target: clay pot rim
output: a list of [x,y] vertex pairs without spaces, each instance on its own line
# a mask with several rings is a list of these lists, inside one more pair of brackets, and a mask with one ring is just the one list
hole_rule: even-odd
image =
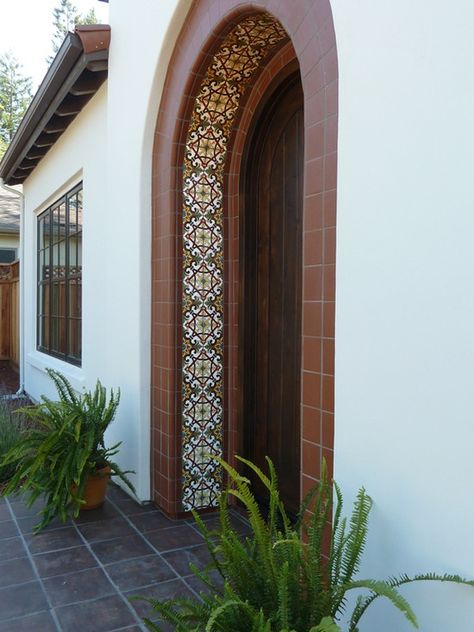
[[107,462],[106,464],[89,471],[88,476],[92,478],[102,478],[106,476],[110,475],[111,471],[112,471],[110,466]]

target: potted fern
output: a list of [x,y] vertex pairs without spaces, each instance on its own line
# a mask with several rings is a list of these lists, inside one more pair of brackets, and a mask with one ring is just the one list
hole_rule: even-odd
[[[302,504],[296,525],[290,520],[279,497],[277,478],[272,462],[268,457],[269,477],[248,460],[236,457],[253,470],[261,480],[268,494],[268,515],[263,516],[251,489],[249,480],[224,461],[217,459],[226,471],[230,481],[227,489],[221,496],[219,508],[220,527],[211,532],[197,513],[192,512],[204,538],[212,560],[207,569],[199,570],[191,564],[191,569],[204,584],[199,599],[186,598],[161,601],[140,597],[151,605],[155,615],[179,632],[343,632],[361,632],[360,619],[372,603],[380,597],[388,599],[408,620],[414,627],[418,627],[414,612],[397,588],[409,582],[434,580],[468,584],[474,587],[474,583],[455,575],[420,574],[413,577],[403,576],[385,580],[361,579],[357,577],[368,534],[368,522],[372,501],[362,487],[359,491],[349,520],[342,516],[343,497],[338,486],[329,482],[324,461],[321,481],[307,496]],[[228,501],[231,496],[237,498],[245,508],[250,528],[250,535],[244,538],[232,524]],[[348,593],[354,590],[361,593],[356,600],[352,614],[348,614]],[[145,617],[147,629],[157,632],[164,630],[159,623]]]
[[29,493],[27,503],[30,507],[39,496],[44,496],[46,503],[42,513],[42,520],[34,529],[42,529],[56,516],[65,521],[78,515],[81,509],[94,509],[105,501],[106,486],[110,476],[117,476],[134,492],[133,486],[126,474],[112,459],[119,449],[121,442],[107,448],[104,442],[104,433],[114,419],[120,400],[120,392],[112,390],[108,399],[106,390],[98,379],[94,390],[80,395],[76,393],[65,376],[57,371],[49,369],[47,371],[57,390],[58,402],[42,396],[40,403],[21,409],[32,421],[32,426],[5,455],[2,460],[2,466],[15,465],[15,472],[4,490],[5,495],[16,493],[20,490]]

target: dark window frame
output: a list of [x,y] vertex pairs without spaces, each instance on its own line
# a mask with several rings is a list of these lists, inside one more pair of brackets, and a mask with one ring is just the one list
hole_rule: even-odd
[[[37,286],[36,329],[37,350],[50,356],[58,358],[70,364],[81,366],[82,362],[82,244],[82,214],[83,208],[81,203],[81,222],[78,221],[77,206],[75,225],[71,221],[70,211],[73,199],[77,205],[80,196],[82,202],[83,183],[81,181],[42,212],[38,214],[36,219],[37,231]],[[56,245],[59,259],[62,245],[64,243],[64,266],[58,262],[56,273],[53,258]],[[75,306],[77,314],[73,316],[70,312],[70,304],[73,286],[75,290]],[[71,245],[73,241],[76,254],[75,265],[71,265]],[[49,225],[49,234],[47,242],[42,239],[45,225]],[[64,289],[64,297],[62,302],[58,296],[62,285]],[[62,223],[60,209],[64,204],[64,223]],[[57,329],[53,336],[53,322],[55,322]],[[58,222],[54,223],[55,210]],[[74,323],[74,335],[70,334]],[[44,326],[47,322],[47,332]],[[61,336],[64,342],[61,346]],[[64,267],[64,272],[60,271]]]

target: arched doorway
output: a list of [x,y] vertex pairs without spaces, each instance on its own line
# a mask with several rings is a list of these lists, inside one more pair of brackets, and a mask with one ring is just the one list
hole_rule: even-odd
[[191,8],[170,65],[156,130],[153,175],[153,322],[152,343],[153,379],[152,421],[153,499],[167,512],[176,516],[191,509],[215,508],[221,488],[221,472],[209,455],[223,456],[232,461],[236,453],[242,453],[246,427],[240,414],[244,392],[238,366],[241,362],[243,321],[239,306],[242,302],[241,205],[239,186],[243,153],[254,122],[259,119],[266,92],[274,90],[279,75],[292,64],[299,69],[304,103],[297,128],[304,134],[304,161],[292,177],[299,179],[302,202],[300,261],[293,264],[301,284],[295,314],[291,346],[294,353],[293,403],[296,444],[290,489],[298,488],[293,502],[303,494],[306,486],[317,480],[322,453],[331,464],[333,408],[335,201],[337,107],[337,62],[331,12],[328,0],[315,0],[302,6],[286,0],[273,7],[271,0],[256,7],[231,0],[223,6],[204,0]]
[[[244,456],[266,471],[266,456],[271,458],[280,477],[280,494],[287,509],[296,514],[300,500],[300,394],[302,295],[302,237],[304,142],[303,95],[299,72],[287,76],[286,72],[275,87],[263,97],[264,109],[253,121],[253,133],[248,141],[241,173],[242,189],[240,247],[242,299],[240,309],[241,336],[239,342],[239,354],[241,371],[242,437]],[[263,498],[266,493],[257,476],[252,476],[255,494]]]

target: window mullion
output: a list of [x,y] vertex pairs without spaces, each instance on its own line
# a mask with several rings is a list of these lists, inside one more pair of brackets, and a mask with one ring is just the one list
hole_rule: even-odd
[[68,360],[70,348],[69,345],[69,298],[70,268],[69,245],[69,217],[70,195],[67,194],[65,204],[65,311],[64,315],[65,329],[65,359]]
[[52,348],[52,320],[53,298],[53,267],[54,263],[53,258],[53,244],[54,222],[53,206],[51,207],[48,214],[49,216],[49,267],[48,284],[49,288],[48,295],[48,344],[47,346],[49,355],[51,354]]

